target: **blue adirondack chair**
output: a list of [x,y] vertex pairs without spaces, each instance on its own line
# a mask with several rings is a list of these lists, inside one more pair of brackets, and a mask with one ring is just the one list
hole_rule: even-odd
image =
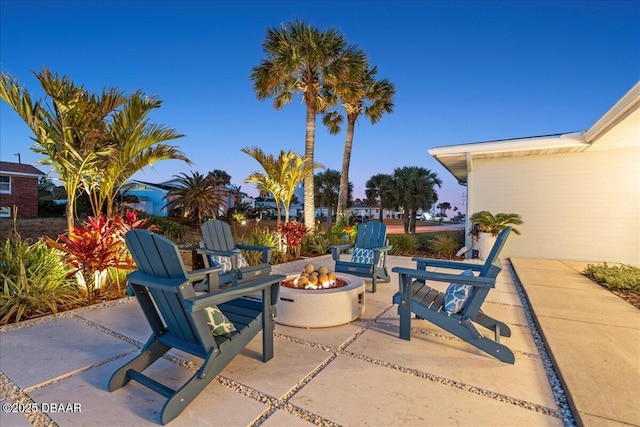
[[[386,235],[388,231],[386,225],[380,222],[367,222],[359,225],[355,243],[331,246],[332,257],[335,262],[335,271],[372,279],[372,293],[376,292],[377,279],[381,279],[389,283],[390,277],[386,265],[387,252],[393,247],[388,244]],[[341,259],[341,254],[349,249],[353,249],[353,253],[350,261]]]
[[[424,319],[438,326],[504,362],[513,364],[515,360],[512,350],[500,343],[500,337],[509,337],[512,333],[507,325],[485,314],[481,309],[489,290],[495,287],[496,278],[502,269],[498,256],[512,228],[508,227],[501,231],[484,264],[474,264],[461,262],[414,258],[417,264],[417,269],[395,267],[392,271],[398,273],[400,290],[393,297],[393,303],[398,305],[400,320],[400,338],[410,341],[411,331],[411,313],[414,313],[417,319]],[[445,294],[428,286],[427,281],[444,282],[470,286],[467,299],[460,311],[451,313],[446,310],[447,303],[454,302],[451,297],[447,298]],[[478,275],[465,275],[426,271],[426,267],[431,267],[476,272]],[[479,332],[474,323],[493,331],[495,339],[488,338]]]
[[[196,248],[197,251],[203,255],[203,260],[206,267],[213,267],[218,266],[222,267],[219,277],[219,286],[246,282],[270,274],[271,268],[270,262],[273,248],[265,246],[237,245],[234,241],[229,223],[218,220],[209,220],[201,225],[204,248]],[[249,265],[243,262],[244,258],[241,254],[241,250],[259,252],[261,256],[261,263],[254,265]]]
[[[152,334],[138,355],[115,372],[110,379],[108,389],[113,391],[134,380],[167,398],[161,413],[161,423],[166,424],[178,415],[252,339],[262,331],[263,350],[261,359],[265,362],[273,358],[273,340],[275,309],[274,305],[277,300],[281,281],[286,276],[270,275],[233,287],[202,295],[196,295],[191,279],[186,271],[177,246],[165,237],[143,230],[131,230],[125,236],[125,241],[139,269],[127,276],[130,285],[152,330]],[[183,386],[175,390],[141,373],[173,347],[203,359],[201,367]],[[211,325],[213,317],[209,314],[214,307],[225,316],[226,329],[214,335]],[[256,293],[261,293],[262,299],[255,298]]]

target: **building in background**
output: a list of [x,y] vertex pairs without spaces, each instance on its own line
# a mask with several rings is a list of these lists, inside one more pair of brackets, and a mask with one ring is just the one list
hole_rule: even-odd
[[12,217],[17,212],[17,217],[36,217],[38,214],[38,181],[47,175],[43,172],[31,165],[19,163],[5,162],[0,161],[0,217]]
[[[502,212],[521,214],[524,224],[516,227],[523,234],[510,236],[502,252],[504,256],[600,262],[617,262],[640,265],[640,81],[586,131],[561,134],[438,147],[428,150],[460,183],[467,186],[467,218],[476,212],[486,210],[494,214]],[[472,245],[467,233],[467,246]],[[467,231],[472,224],[467,220]]]

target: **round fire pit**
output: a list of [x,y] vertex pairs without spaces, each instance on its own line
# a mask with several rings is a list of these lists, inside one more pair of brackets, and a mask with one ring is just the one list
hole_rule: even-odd
[[[363,314],[365,306],[365,284],[363,279],[355,276],[339,273],[336,278],[344,282],[346,286],[324,289],[299,289],[281,286],[279,299],[277,303],[277,315],[275,319],[276,323],[289,326],[309,328],[317,328],[337,326],[351,322]],[[287,281],[295,279],[298,275],[287,276]]]

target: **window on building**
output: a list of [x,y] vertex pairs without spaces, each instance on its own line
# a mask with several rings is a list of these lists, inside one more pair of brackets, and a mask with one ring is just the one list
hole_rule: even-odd
[[0,207],[0,217],[11,217],[11,208],[9,207]]
[[9,194],[11,193],[11,181],[9,176],[4,175],[0,175],[0,193],[4,193]]

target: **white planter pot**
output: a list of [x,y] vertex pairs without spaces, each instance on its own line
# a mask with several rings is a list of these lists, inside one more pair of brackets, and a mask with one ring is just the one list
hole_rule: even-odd
[[478,240],[474,242],[475,247],[478,251],[478,256],[480,260],[485,261],[487,258],[497,239],[497,236],[493,236],[491,233],[485,232],[479,232]]

